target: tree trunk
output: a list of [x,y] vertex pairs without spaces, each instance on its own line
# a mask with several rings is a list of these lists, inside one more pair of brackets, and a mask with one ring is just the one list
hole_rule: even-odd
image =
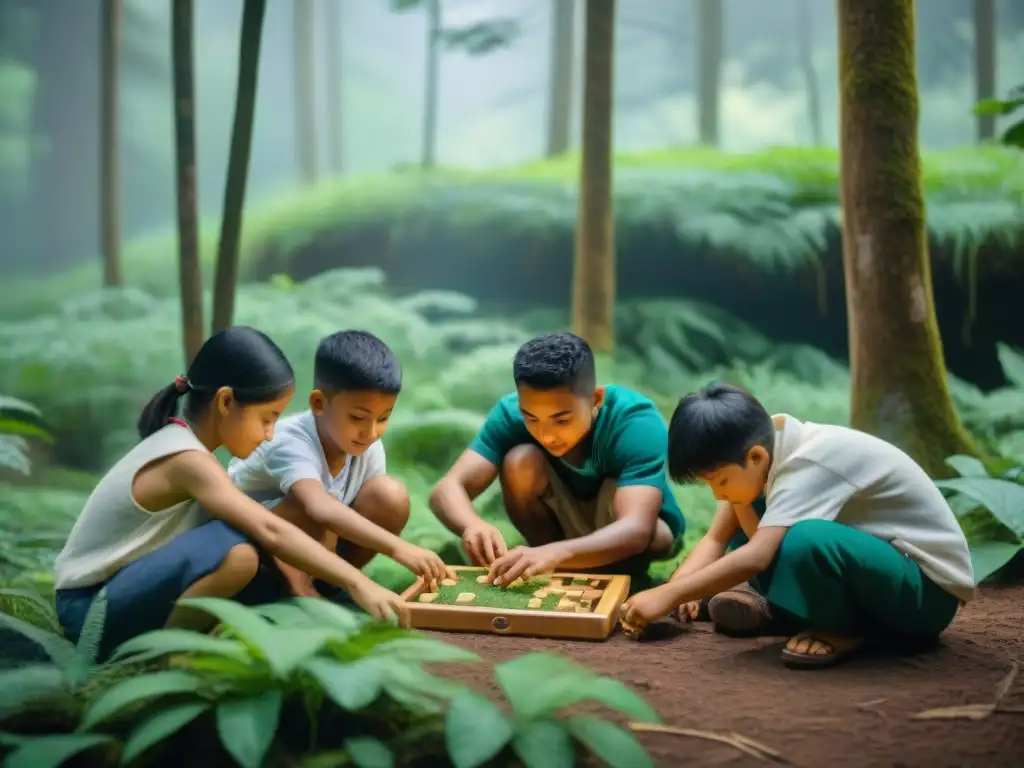
[[697,104],[698,108],[698,138],[700,145],[717,146],[719,142],[719,109],[720,81],[724,50],[724,10],[722,6],[723,0],[697,0],[698,58],[697,64],[698,80]]
[[901,447],[935,477],[948,471],[943,462],[951,454],[978,452],[958,419],[950,396],[935,310],[925,225],[917,131],[919,108],[916,68],[913,0],[839,0],[840,143],[844,258],[852,384],[852,425]]
[[109,287],[123,285],[121,249],[119,134],[119,98],[120,46],[123,12],[123,0],[103,0],[101,100],[101,138],[100,142],[101,168],[101,235],[104,285]]
[[293,41],[295,105],[295,137],[302,181],[307,184],[314,184],[318,179],[318,137],[316,113],[315,68],[314,50],[315,46],[315,0],[292,0],[294,11]]
[[798,64],[804,78],[807,103],[807,113],[812,143],[815,147],[824,144],[821,102],[817,74],[813,60],[813,26],[812,5],[810,0],[798,0],[797,9],[797,32]]
[[[973,0],[974,29],[975,83],[975,102],[996,98],[996,55],[997,45],[996,22],[996,0]],[[988,114],[976,115],[976,131],[978,141],[987,141],[995,138],[996,115]]]
[[224,198],[213,302],[213,318],[211,334],[232,325],[239,258],[239,248],[249,164],[260,58],[261,39],[266,0],[247,0],[244,6],[240,44],[235,110]]
[[579,192],[579,210],[576,232],[572,310],[574,331],[587,340],[596,353],[612,353],[614,346],[614,318],[616,271],[612,192],[613,184],[612,154],[613,144],[614,43],[616,0],[588,0],[585,7],[584,93],[581,166]]
[[565,153],[571,148],[571,129],[573,94],[573,70],[575,47],[575,0],[552,0],[552,27],[550,61],[548,117],[546,149],[546,157],[554,157]]
[[441,0],[427,0],[427,22],[428,26],[424,86],[424,101],[421,164],[422,168],[432,168],[436,160],[436,143],[439,79],[439,66],[442,25]]
[[333,173],[340,174],[344,171],[344,128],[342,39],[342,0],[327,0],[325,5],[326,51],[326,71],[327,105],[328,109],[330,166]]
[[179,242],[179,269],[186,368],[196,356],[204,340],[202,278],[199,260],[196,174],[195,122],[193,11],[193,0],[172,0],[172,53],[177,183],[178,232]]

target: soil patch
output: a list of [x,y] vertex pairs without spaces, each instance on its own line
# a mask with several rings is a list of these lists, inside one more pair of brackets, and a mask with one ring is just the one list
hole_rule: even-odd
[[[1020,766],[1024,757],[1024,668],[1002,701],[1008,712],[997,712],[978,722],[966,719],[914,719],[915,714],[932,709],[991,702],[1014,662],[1024,663],[1024,586],[983,589],[982,596],[961,613],[936,648],[908,655],[866,653],[830,670],[790,671],[779,662],[782,638],[731,639],[714,633],[705,622],[682,628],[670,622],[658,626],[660,637],[637,644],[616,631],[607,642],[569,641],[435,632],[438,637],[476,652],[492,663],[537,650],[555,651],[634,686],[659,713],[668,726],[740,734],[777,750],[794,766],[930,766],[994,768]],[[771,765],[724,745],[672,735],[642,734],[639,739],[649,748],[658,766]],[[453,665],[447,672],[496,695],[500,690],[486,670]]]

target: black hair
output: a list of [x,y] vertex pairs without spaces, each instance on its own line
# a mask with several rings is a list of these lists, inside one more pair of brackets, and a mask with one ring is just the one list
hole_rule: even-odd
[[344,330],[330,335],[320,340],[315,354],[314,369],[314,387],[326,392],[365,390],[370,390],[397,395],[402,391],[402,370],[395,354],[382,340],[369,332],[358,330]]
[[771,455],[774,449],[775,431],[771,416],[756,398],[744,390],[728,384],[716,382],[696,392],[688,394],[680,400],[670,420],[668,442],[668,471],[673,480],[680,483],[692,483],[699,475],[729,464],[745,466],[748,451],[759,444]]
[[247,326],[231,326],[214,334],[203,344],[185,375],[158,392],[143,409],[138,422],[138,432],[143,439],[167,425],[177,411],[179,399],[185,395],[184,414],[190,421],[200,418],[210,405],[217,391],[223,387],[230,387],[235,398],[242,405],[268,402],[279,398],[293,386],[295,379],[292,367],[279,347],[266,334]]
[[537,390],[548,390],[566,388],[578,395],[590,395],[596,386],[596,373],[594,355],[588,343],[577,335],[567,332],[553,332],[537,336],[523,344],[516,353],[513,365],[513,376],[516,386],[524,385]]

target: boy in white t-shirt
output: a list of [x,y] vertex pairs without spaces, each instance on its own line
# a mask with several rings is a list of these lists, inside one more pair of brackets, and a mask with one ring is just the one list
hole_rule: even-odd
[[[789,640],[783,652],[783,663],[792,668],[816,668],[836,663],[868,641],[912,641],[933,640],[950,625],[960,605],[977,596],[967,541],[945,498],[923,470],[907,454],[883,440],[853,429],[802,422],[788,415],[770,416],[756,398],[738,388],[718,383],[681,399],[669,427],[668,473],[678,482],[704,481],[720,504],[710,529],[666,584],[633,596],[622,608],[622,622],[636,630],[676,609],[681,620],[697,619],[704,598],[710,618],[724,633],[754,632],[775,618],[803,629]],[[733,587],[749,580],[752,593]],[[765,507],[762,516],[755,509],[763,494]]]
[[[401,389],[401,367],[387,344],[368,332],[349,330],[333,334],[319,341],[314,364],[314,389],[309,397],[310,409],[279,421],[274,436],[245,459],[234,459],[227,469],[236,486],[309,534],[357,568],[363,568],[377,552],[392,558],[429,583],[445,578],[445,566],[438,555],[399,538],[410,516],[409,493],[400,481],[386,474],[385,452],[381,443]],[[317,597],[329,587],[279,561],[277,563],[295,594]],[[345,595],[330,588],[329,599],[347,600]]]

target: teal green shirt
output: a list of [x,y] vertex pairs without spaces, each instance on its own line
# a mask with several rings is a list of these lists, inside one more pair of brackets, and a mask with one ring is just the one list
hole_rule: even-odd
[[[575,466],[558,457],[548,456],[555,470],[570,489],[582,499],[594,499],[605,479],[614,478],[618,487],[649,485],[662,490],[663,500],[660,515],[676,538],[685,531],[685,519],[669,486],[666,471],[668,433],[664,420],[652,401],[637,392],[621,386],[610,385],[605,388],[605,399],[589,435],[590,453],[581,466]],[[491,411],[469,448],[499,467],[505,455],[517,445],[528,443],[541,447],[528,431],[519,408],[518,394],[514,392],[501,398]]]

